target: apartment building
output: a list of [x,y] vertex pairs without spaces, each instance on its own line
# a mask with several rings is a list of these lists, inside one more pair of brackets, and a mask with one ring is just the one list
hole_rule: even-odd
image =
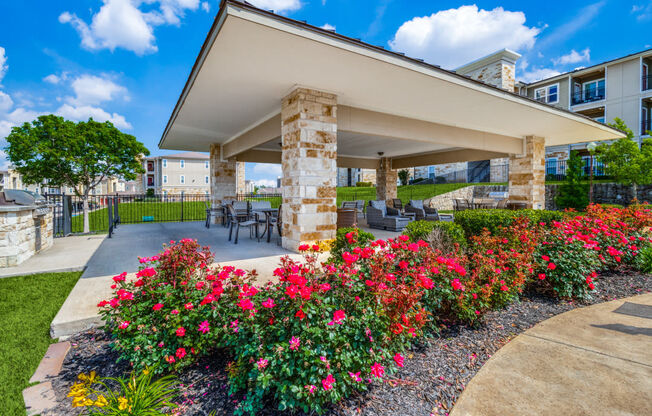
[[[516,83],[516,92],[520,94],[545,103],[581,114],[603,123],[611,123],[617,117],[623,120],[634,133],[637,143],[650,136],[646,133],[651,130],[652,102],[652,79],[650,72],[652,65],[652,49],[645,50],[588,67],[575,70],[532,83]],[[559,174],[559,170],[566,166],[562,162],[568,159],[571,150],[578,150],[585,159],[588,168],[589,153],[586,148],[588,142],[569,146],[552,146],[546,148],[546,172],[550,177]],[[602,167],[596,164],[594,173],[599,174]]]
[[339,167],[337,174],[337,187],[346,187],[355,186],[359,182],[369,182],[375,185],[376,183],[376,171],[373,169],[351,168],[345,168]]
[[197,152],[183,152],[164,156],[147,157],[142,160],[145,173],[141,175],[142,191],[146,192],[151,189],[157,194],[183,194],[208,195],[210,191],[210,168],[209,155]]

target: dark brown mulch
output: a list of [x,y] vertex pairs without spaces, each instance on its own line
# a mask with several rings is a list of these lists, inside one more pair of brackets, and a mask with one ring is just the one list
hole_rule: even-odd
[[[526,293],[520,302],[512,304],[506,309],[489,313],[483,323],[474,328],[456,325],[442,328],[439,338],[426,340],[407,354],[404,368],[385,382],[374,387],[367,393],[354,396],[336,405],[329,411],[329,415],[447,415],[466,385],[487,359],[513,337],[545,319],[581,306],[652,292],[652,279],[647,275],[623,272],[600,278],[593,299],[585,303],[557,300],[534,293]],[[101,376],[119,376],[128,371],[130,367],[124,363],[116,364],[117,355],[110,350],[108,336],[101,330],[91,330],[71,338],[72,348],[64,363],[62,372],[53,382],[59,406],[47,414],[54,415],[79,415],[79,409],[72,409],[66,394],[78,374],[95,369]],[[229,395],[225,369],[227,358],[223,354],[217,353],[180,374],[182,396],[179,401],[183,415],[207,415],[213,411],[218,415],[231,415],[239,398]],[[284,415],[270,403],[263,415]]]

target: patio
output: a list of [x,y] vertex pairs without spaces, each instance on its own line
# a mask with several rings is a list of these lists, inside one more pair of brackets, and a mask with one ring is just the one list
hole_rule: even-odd
[[282,164],[283,224],[283,247],[294,252],[300,244],[334,238],[336,229],[336,176],[338,167],[376,169],[376,199],[389,202],[397,196],[397,170],[411,167],[502,158],[509,161],[509,201],[530,208],[545,208],[545,146],[624,137],[621,132],[583,116],[514,94],[514,52],[503,50],[491,56],[491,68],[499,82],[484,83],[425,62],[263,10],[239,1],[224,1],[170,118],[159,144],[160,149],[210,152],[211,201],[214,208],[237,193],[237,164],[241,162]]

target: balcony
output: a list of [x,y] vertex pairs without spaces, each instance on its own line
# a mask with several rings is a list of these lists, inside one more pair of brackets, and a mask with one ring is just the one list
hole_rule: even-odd
[[605,99],[605,86],[594,88],[587,88],[581,91],[578,91],[572,94],[571,99],[571,104],[574,105],[583,104],[598,101]]
[[650,135],[648,132],[652,131],[652,118],[647,118],[649,119],[643,119],[641,122],[641,135]]
[[642,77],[641,88],[642,86],[642,91],[652,90],[652,75],[643,75]]

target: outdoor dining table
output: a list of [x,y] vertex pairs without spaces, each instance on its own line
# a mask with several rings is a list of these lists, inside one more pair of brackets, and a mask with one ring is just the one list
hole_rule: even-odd
[[269,243],[271,240],[271,234],[273,227],[271,220],[273,218],[273,214],[278,212],[278,208],[260,208],[262,209],[257,209],[253,212],[259,212],[264,213],[266,217],[265,220],[265,229],[260,237],[263,238],[267,232],[267,242]]
[[473,209],[488,209],[495,208],[497,204],[497,201],[493,199],[479,198],[475,199],[475,197],[472,201],[471,205],[472,205]]

